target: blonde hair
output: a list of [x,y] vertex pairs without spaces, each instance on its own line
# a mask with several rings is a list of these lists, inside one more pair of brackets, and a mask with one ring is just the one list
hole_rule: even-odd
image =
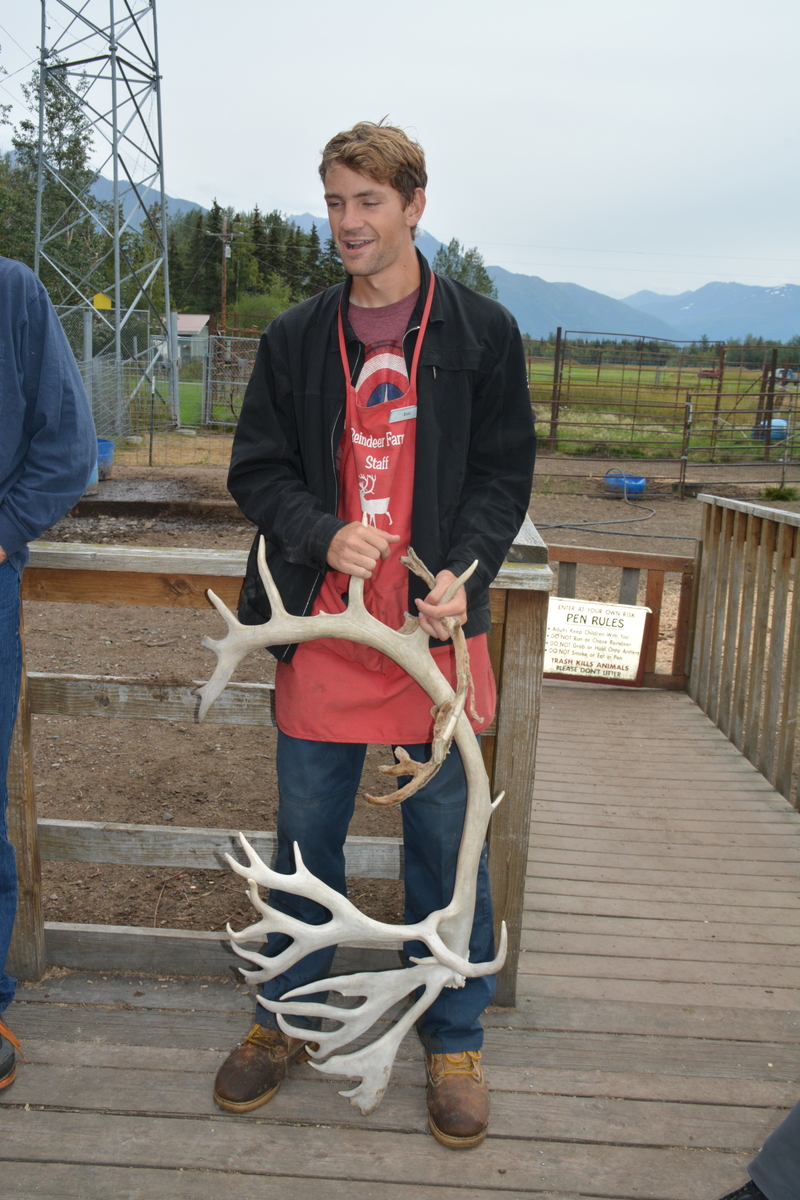
[[329,170],[338,165],[343,165],[379,183],[387,184],[400,193],[404,209],[411,201],[417,188],[424,190],[427,183],[424,150],[401,129],[387,124],[364,121],[357,124],[350,130],[341,132],[330,139],[323,151],[319,171],[323,184]]

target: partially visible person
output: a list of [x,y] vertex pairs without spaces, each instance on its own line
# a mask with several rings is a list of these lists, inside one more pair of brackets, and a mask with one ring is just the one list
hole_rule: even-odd
[[800,1103],[799,1101],[785,1119],[766,1140],[761,1150],[748,1166],[750,1181],[735,1191],[726,1195],[722,1200],[800,1200]]
[[13,730],[17,712],[21,674],[20,611],[20,580],[28,555],[28,545],[63,516],[82,494],[96,460],[97,446],[92,416],[77,365],[47,293],[35,275],[23,264],[0,257],[0,1089],[11,1085],[16,1075],[15,1046],[20,1045],[1,1018],[13,998],[16,981],[6,973],[5,966],[16,912],[17,882],[14,850],[8,839],[6,778]]

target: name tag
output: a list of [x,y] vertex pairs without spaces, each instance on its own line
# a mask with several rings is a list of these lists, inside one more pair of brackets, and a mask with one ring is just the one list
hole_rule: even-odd
[[396,409],[391,412],[389,416],[389,423],[393,423],[416,418],[417,412],[417,405]]

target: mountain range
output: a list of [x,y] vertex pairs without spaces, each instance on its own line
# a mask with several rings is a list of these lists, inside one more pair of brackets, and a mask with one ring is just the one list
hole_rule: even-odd
[[[513,313],[523,333],[535,338],[545,338],[560,327],[567,332],[681,340],[707,337],[712,340],[743,338],[750,334],[769,340],[786,341],[800,333],[800,286],[788,284],[778,287],[758,287],[732,282],[714,282],[676,296],[641,290],[622,301],[569,282],[549,282],[537,276],[513,273],[501,267],[487,263],[487,271],[497,287],[499,301]],[[331,235],[328,219],[305,213],[288,217],[307,233],[315,223],[322,243]],[[428,232],[420,229],[416,245],[431,263],[441,242]],[[168,197],[169,210],[173,215],[204,206],[184,199]],[[99,199],[111,199],[111,182],[101,176],[94,189]],[[147,203],[158,199],[155,192],[148,193]]]

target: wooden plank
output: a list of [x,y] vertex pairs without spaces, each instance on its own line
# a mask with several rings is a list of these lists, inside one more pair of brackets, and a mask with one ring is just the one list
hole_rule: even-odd
[[[642,877],[643,883],[649,875],[657,887],[664,881],[664,875],[675,878],[675,865],[668,855],[624,854],[595,852],[582,849],[550,848],[535,846],[529,857],[529,874],[552,867],[578,868],[582,871],[598,870],[637,881]],[[703,881],[707,887],[731,887],[731,877],[737,880],[743,870],[721,853],[718,857],[708,856],[707,851],[705,856],[676,855],[686,864],[681,877],[690,885]],[[800,867],[795,852],[792,857],[782,860],[750,861],[748,871],[749,889],[797,891],[792,881],[800,882]]]
[[738,864],[747,863],[753,876],[786,876],[800,880],[800,849],[792,847],[760,847],[760,854],[755,846],[749,852],[746,847],[726,846],[727,839],[720,833],[715,847],[676,844],[659,848],[655,854],[643,854],[643,844],[622,846],[618,841],[595,841],[588,839],[586,845],[574,845],[578,839],[557,838],[538,839],[528,858],[529,870],[536,863],[570,863],[580,866],[598,866],[611,870],[625,870],[630,866],[635,869],[655,871],[654,882],[658,882],[657,871],[675,871],[675,858],[682,862],[688,881],[698,874],[719,875],[736,875],[743,868]]
[[[249,969],[247,962],[233,952],[226,933],[70,923],[45,922],[46,957],[49,965],[78,969],[170,972],[179,975],[229,975],[243,967]],[[402,944],[399,940],[394,948],[374,950],[342,947],[337,953],[333,969],[337,975],[353,971],[393,969],[397,966],[397,952]],[[259,949],[258,944],[246,948]]]
[[505,791],[505,799],[493,816],[489,832],[489,867],[495,916],[495,937],[499,938],[500,922],[505,921],[508,933],[507,963],[499,974],[495,1003],[512,1008],[514,1003],[516,968],[524,894],[525,865],[533,788],[542,667],[546,632],[547,596],[542,593],[529,594],[513,592],[508,594],[502,672],[500,679],[493,785],[494,794]]
[[[800,855],[800,848],[794,848],[796,826],[779,823],[774,827],[775,832],[762,832],[765,827],[754,823],[742,831],[720,833],[700,830],[680,831],[677,825],[702,825],[702,822],[678,822],[675,828],[663,820],[656,825],[646,822],[624,824],[622,820],[595,818],[593,823],[575,819],[574,824],[566,821],[545,820],[538,816],[532,824],[532,836],[540,847],[581,849],[593,847],[602,852],[638,853],[642,845],[658,842],[660,853],[689,854],[692,847],[698,854],[706,847],[724,847],[725,855],[735,858],[752,856],[757,859],[770,860],[773,853],[777,859]],[[740,849],[747,853],[739,855]]]
[[[717,1104],[729,1109],[792,1107],[798,1088],[792,1079],[749,1079],[746,1097],[740,1088],[731,1089],[729,1076],[692,1076],[663,1073],[543,1067],[527,1058],[517,1065],[502,1065],[495,1060],[487,1065],[491,1094],[518,1092],[526,1095],[604,1097],[625,1100],[655,1100],[692,1104]],[[40,1067],[132,1070],[130,1047],[84,1042],[25,1040],[27,1063]],[[161,1074],[200,1075],[208,1093],[208,1078],[214,1074],[220,1062],[220,1051],[139,1046],[136,1053],[136,1070]],[[421,1050],[415,1055],[414,1038],[405,1041],[392,1072],[392,1088],[419,1089],[425,1081]],[[330,1082],[307,1064],[295,1064],[291,1073],[292,1082],[326,1088]],[[306,1093],[313,1104],[313,1093],[306,1087]]]
[[64,572],[85,571],[104,573],[140,573],[153,575],[231,577],[241,582],[245,573],[249,551],[243,550],[187,548],[181,547],[138,547],[127,545],[99,545],[95,543],[66,543],[35,541],[30,548],[29,569]]
[[693,654],[688,690],[691,698],[704,710],[707,696],[710,645],[713,620],[712,598],[716,589],[716,570],[718,558],[718,540],[721,515],[711,506],[705,510],[701,541],[702,565],[699,581]]
[[722,684],[721,677],[727,601],[731,572],[730,564],[732,551],[734,515],[733,510],[720,510],[722,514],[722,523],[720,533],[720,541],[716,565],[716,584],[713,602],[713,630],[709,649],[710,657],[707,696],[702,706],[712,721],[718,724],[719,710],[719,701]]
[[22,644],[22,670],[17,716],[13,733],[7,775],[8,807],[7,811],[8,837],[15,849],[18,891],[16,916],[6,965],[8,973],[20,980],[40,979],[45,969],[45,950],[41,888],[41,877],[31,743],[31,716],[25,664],[25,646],[23,622],[20,616],[20,633]]
[[775,925],[797,927],[797,914],[795,909],[756,906],[732,902],[724,905],[694,900],[690,897],[683,900],[669,900],[649,895],[644,889],[632,888],[625,891],[611,885],[570,884],[569,889],[560,881],[538,879],[529,882],[526,892],[526,905],[540,911],[619,917],[640,917],[670,920],[707,920],[711,923],[723,920],[739,921],[754,926],[761,924],[771,927]]
[[766,989],[762,987],[734,986],[667,981],[642,981],[634,979],[597,979],[565,975],[535,975],[519,974],[518,994],[530,994],[541,997],[562,996],[616,1000],[627,1002],[634,1001],[710,1006],[764,1007],[779,1010],[797,1007],[800,996],[797,989],[789,988]]
[[[800,705],[800,671],[787,669],[780,712],[776,775],[775,783],[777,790],[797,807],[799,798],[797,794],[792,798],[792,781],[798,729],[798,709]],[[797,582],[799,569],[795,564],[795,584],[793,590],[786,656],[787,664],[800,662],[800,588]]]
[[647,576],[645,605],[651,609],[651,614],[644,659],[644,667],[645,677],[652,674],[655,670],[660,624],[664,582],[664,571],[649,570]]
[[[727,927],[720,923],[714,927],[718,931],[706,940],[698,939],[694,933],[685,933],[682,938],[671,938],[664,933],[654,946],[652,937],[619,928],[613,933],[589,932],[575,928],[577,921],[564,930],[548,931],[538,923],[536,927],[523,929],[521,953],[528,955],[534,953],[597,956],[605,958],[639,958],[658,963],[665,970],[671,970],[669,963],[674,960],[696,964],[715,963],[729,964],[736,969],[744,965],[770,968],[774,966],[789,968],[799,976],[797,944],[764,944],[757,942],[731,941],[727,939]],[[773,978],[770,970],[762,971],[761,978]]]
[[31,1144],[37,1145],[39,1161],[116,1166],[169,1166],[174,1171],[203,1169],[219,1173],[222,1152],[226,1169],[283,1182],[285,1176],[321,1181],[327,1190],[332,1180],[352,1180],[354,1162],[361,1180],[383,1185],[387,1174],[427,1190],[441,1186],[497,1190],[505,1197],[512,1189],[579,1193],[590,1171],[596,1195],[610,1197],[630,1195],[630,1179],[636,1178],[642,1193],[670,1200],[693,1194],[711,1194],[740,1183],[748,1154],[739,1152],[620,1146],[601,1146],[518,1139],[510,1155],[507,1140],[489,1137],[478,1155],[446,1155],[432,1138],[385,1131],[271,1126],[269,1137],[262,1137],[254,1155],[252,1123],[220,1114],[206,1119],[129,1117],[97,1114],[14,1110],[5,1114],[1,1158],[12,1161],[29,1156]]
[[242,580],[219,576],[192,574],[148,574],[129,571],[95,570],[56,570],[28,567],[23,576],[22,592],[24,600],[179,608],[212,608],[205,594],[209,588],[235,612]]
[[640,568],[630,567],[622,567],[618,601],[620,605],[627,606],[635,606],[637,603],[640,572]]
[[579,869],[550,873],[543,867],[526,881],[526,893],[533,895],[538,893],[592,897],[596,899],[616,899],[630,901],[643,901],[653,904],[680,903],[706,907],[706,911],[715,909],[718,920],[720,907],[736,906],[739,911],[747,909],[752,915],[746,919],[753,921],[758,919],[754,913],[763,909],[765,919],[776,920],[780,912],[797,920],[796,889],[766,890],[707,888],[696,886],[648,886],[639,882],[614,882],[582,878]]
[[650,941],[652,955],[660,954],[664,941],[679,943],[685,942],[703,956],[719,941],[731,958],[740,954],[756,961],[761,952],[769,953],[772,948],[787,947],[788,961],[797,962],[796,947],[800,945],[800,926],[729,923],[723,914],[719,921],[694,920],[654,919],[632,916],[596,916],[587,914],[554,912],[539,909],[526,912],[523,922],[522,945],[527,950],[539,948],[538,932],[563,933],[571,936],[596,935],[617,939],[631,937]]
[[[36,714],[170,720],[195,720],[200,702],[195,690],[206,681],[193,681],[191,686],[167,684],[149,679],[91,675],[78,675],[31,672],[29,676],[31,711]],[[206,720],[210,723],[274,727],[274,684],[230,683],[214,703]]]
[[[87,1163],[73,1164],[35,1163],[25,1160],[3,1162],[3,1187],[6,1200],[91,1200],[202,1200],[218,1200],[221,1195],[235,1196],[237,1200],[319,1200],[320,1186],[316,1179],[278,1177],[272,1178],[218,1166],[213,1170],[102,1166]],[[325,1200],[375,1200],[375,1183],[351,1179],[326,1180],[324,1186]],[[416,1183],[407,1185],[393,1180],[380,1182],[381,1200],[417,1200],[419,1189]],[[445,1187],[435,1188],[436,1200],[485,1200],[487,1193],[483,1188]],[[503,1200],[529,1200],[530,1191],[501,1191]],[[553,1200],[583,1200],[578,1196],[569,1196],[562,1192]]]
[[767,907],[780,907],[797,910],[797,880],[791,876],[743,877],[741,872],[710,877],[699,874],[696,881],[682,873],[680,885],[670,885],[677,875],[674,870],[657,872],[627,868],[604,868],[599,866],[537,861],[531,870],[528,880],[529,884],[547,880],[559,880],[570,887],[584,883],[596,883],[599,887],[612,886],[634,888],[638,885],[651,888],[648,899],[677,899],[692,896],[699,902],[722,904],[732,902]]
[[786,655],[786,624],[791,583],[790,578],[793,553],[794,529],[782,523],[778,526],[778,534],[775,548],[772,610],[766,659],[766,674],[763,709],[760,715],[761,734],[756,765],[763,775],[771,782],[775,783],[775,770],[778,715],[784,675],[792,674]]
[[693,568],[693,560],[690,556],[653,554],[636,551],[622,551],[597,547],[569,546],[550,544],[548,548],[551,562],[566,563],[577,563],[600,566],[629,568],[682,573]]
[[736,511],[734,518],[730,558],[730,573],[726,597],[725,634],[722,650],[720,691],[717,724],[726,737],[730,736],[734,679],[737,652],[746,547],[746,515]]
[[690,568],[686,568],[682,573],[681,578],[675,638],[673,648],[672,673],[674,677],[681,678],[685,681],[688,677],[691,655],[691,634],[693,619],[694,586],[696,577],[696,563]]
[[[570,1096],[538,1093],[538,1085],[529,1077],[528,1086],[493,1094],[491,1129],[493,1138],[545,1138],[558,1141],[579,1131],[583,1142],[665,1146],[698,1144],[727,1150],[762,1141],[786,1113],[786,1108],[681,1103],[621,1098]],[[194,1072],[148,1071],[148,1087],[142,1088],[141,1069],[40,1066],[31,1064],[18,1077],[13,1105],[93,1113],[107,1109],[132,1115],[216,1117],[217,1111],[212,1098],[210,1077]],[[341,1082],[298,1078],[294,1071],[273,1101],[258,1114],[261,1126],[313,1123],[360,1131],[381,1130],[425,1135],[428,1127],[424,1090],[424,1073],[421,1062],[415,1066],[416,1084],[391,1085],[381,1105],[371,1114],[363,1117],[336,1092]]]
[[[537,820],[553,821],[560,826],[579,826],[587,829],[604,827],[637,830],[652,829],[654,834],[688,832],[712,834],[719,828],[718,821],[703,808],[698,814],[682,809],[675,815],[668,809],[657,811],[653,816],[648,808],[610,803],[604,805],[582,801],[554,800],[545,802],[537,797],[534,806]],[[786,803],[781,810],[770,804],[763,807],[755,801],[755,806],[743,811],[729,810],[725,820],[733,834],[744,836],[750,833],[786,837],[800,828],[800,816]]]
[[[42,818],[39,822],[42,859],[54,861],[88,862],[230,870],[224,856],[227,852],[241,862],[246,862],[236,830],[109,823]],[[403,871],[403,848],[401,839],[389,837],[350,837],[345,842],[346,873],[351,877],[400,879]],[[275,832],[245,831],[246,838],[268,865],[273,865],[277,846]]]
[[697,500],[710,506],[742,512],[756,516],[782,521],[796,528],[800,526],[800,514],[777,509],[740,500],[731,499],[709,494],[701,493],[697,495]]
[[775,521],[763,521],[756,567],[756,595],[753,619],[754,628],[750,658],[750,671],[745,712],[743,737],[741,747],[743,754],[755,765],[757,761],[760,738],[762,732],[761,717],[765,678],[767,632],[769,627],[772,592],[772,579],[777,527]]
[[559,562],[558,575],[558,589],[557,593],[560,598],[575,598],[577,591],[577,564],[569,562]]
[[600,944],[593,952],[582,949],[574,953],[567,950],[549,951],[542,946],[533,951],[521,951],[519,970],[522,975],[551,976],[566,976],[591,980],[628,980],[728,986],[757,989],[764,993],[766,981],[772,987],[797,991],[800,1000],[800,967],[774,964],[765,972],[762,964],[749,964],[715,960],[711,958],[673,958],[660,947],[657,959],[641,953],[626,956],[622,947],[616,954],[605,955]]
[[739,750],[743,743],[749,681],[749,669],[753,632],[754,610],[756,591],[756,571],[760,533],[760,521],[748,514],[745,543],[744,585],[741,603],[741,617],[735,666],[731,716],[730,739]]

